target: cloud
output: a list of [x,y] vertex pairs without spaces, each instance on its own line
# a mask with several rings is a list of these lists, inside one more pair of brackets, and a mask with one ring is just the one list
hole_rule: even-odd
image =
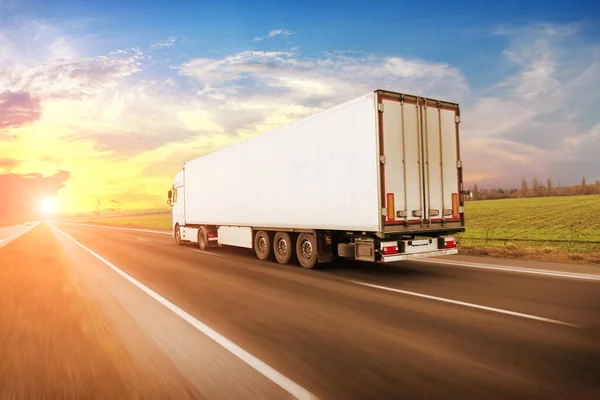
[[174,45],[177,39],[176,37],[172,36],[155,42],[150,45],[151,48],[163,48],[170,47]]
[[0,158],[0,169],[10,170],[15,167],[19,164],[19,161],[14,159],[8,158]]
[[219,88],[226,90],[232,86],[238,88],[232,96],[254,100],[256,95],[266,98],[271,94],[286,94],[285,99],[297,101],[302,105],[307,102],[313,105],[347,100],[349,96],[357,96],[380,87],[430,96],[436,95],[458,99],[468,93],[469,89],[465,79],[459,70],[449,65],[393,56],[378,56],[370,54],[344,52],[324,53],[320,58],[302,58],[292,51],[244,51],[220,59],[200,58],[191,60],[181,65],[178,70],[181,75],[192,77],[204,88],[209,88],[214,94]]
[[43,23],[33,21],[17,28],[0,30],[0,87],[13,91],[24,91],[41,98],[61,98],[84,99],[107,87],[113,87],[121,80],[142,71],[142,63],[149,58],[140,50],[135,48],[115,50],[105,55],[91,57],[80,55],[77,46],[78,42],[58,29]]
[[219,58],[198,58],[190,60],[177,68],[178,74],[192,79],[190,89],[197,89],[193,107],[210,111],[211,120],[197,124],[212,134],[221,132],[237,141],[278,127],[379,88],[439,97],[457,101],[470,92],[466,80],[459,70],[449,65],[399,57],[383,56],[354,52],[326,52],[315,58],[303,57],[293,50],[281,51],[244,51]]
[[141,71],[141,62],[144,54],[138,49],[127,49],[114,51],[105,56],[86,58],[79,58],[72,60],[56,59],[48,61],[38,66],[15,72],[5,80],[7,86],[11,86],[17,90],[26,90],[40,97],[49,98],[68,98],[81,100],[89,97],[106,87],[114,86],[120,80]]
[[516,26],[499,25],[494,29],[493,33],[498,36],[516,37],[520,39],[536,39],[540,37],[562,37],[576,35],[581,29],[581,25],[576,23],[559,25],[550,23],[534,23],[536,24],[531,24]]
[[497,29],[495,33],[509,38],[509,45],[503,53],[506,66],[516,68],[516,72],[497,83],[483,96],[478,96],[464,106],[461,128],[462,136],[461,148],[465,162],[465,179],[471,183],[488,182],[491,186],[502,184],[517,186],[521,177],[542,179],[552,177],[565,183],[577,183],[583,174],[589,177],[597,176],[597,162],[600,146],[598,139],[598,117],[595,105],[600,99],[600,47],[598,43],[584,42],[581,38],[581,27],[576,25],[543,25]]
[[39,119],[41,114],[40,100],[32,97],[29,92],[16,92],[6,91],[0,94],[0,133],[2,129],[18,127],[30,123]]
[[295,32],[290,31],[282,29],[277,29],[275,30],[271,30],[266,36],[262,37],[256,37],[255,36],[254,41],[261,41],[270,39],[278,36],[282,36],[286,37],[288,36],[295,35]]

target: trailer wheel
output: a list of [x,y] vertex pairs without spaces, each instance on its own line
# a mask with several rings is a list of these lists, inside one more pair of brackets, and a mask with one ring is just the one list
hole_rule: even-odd
[[316,238],[314,234],[301,233],[299,236],[296,243],[296,252],[300,265],[304,268],[309,269],[313,269],[317,264],[317,258],[318,252]]
[[261,261],[265,261],[270,257],[271,253],[271,241],[270,237],[267,232],[260,231],[256,233],[254,240],[254,248],[256,255]]
[[284,265],[289,263],[293,255],[294,251],[294,245],[291,238],[289,234],[284,232],[277,232],[274,239],[273,244],[274,249],[273,250],[275,257],[279,263]]
[[198,234],[198,243],[200,250],[204,251],[205,250],[209,247],[207,231],[204,227],[203,227],[199,229]]
[[181,239],[180,227],[179,224],[176,224],[174,230],[174,232],[175,240],[178,245],[182,245],[183,243]]

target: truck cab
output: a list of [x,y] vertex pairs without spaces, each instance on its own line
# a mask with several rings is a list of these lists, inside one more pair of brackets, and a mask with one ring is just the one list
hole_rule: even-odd
[[172,208],[172,235],[179,245],[182,241],[181,235],[181,231],[179,228],[185,224],[184,200],[185,192],[183,175],[183,171],[179,171],[175,176],[172,188],[168,191],[168,203]]

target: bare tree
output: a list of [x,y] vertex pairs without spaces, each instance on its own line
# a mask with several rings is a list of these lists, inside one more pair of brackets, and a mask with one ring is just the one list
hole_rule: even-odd
[[552,182],[551,178],[548,178],[547,183],[548,194],[551,195],[552,195],[552,188],[553,190]]
[[524,177],[522,180],[522,189],[523,197],[526,197],[528,192],[528,187],[527,182]]

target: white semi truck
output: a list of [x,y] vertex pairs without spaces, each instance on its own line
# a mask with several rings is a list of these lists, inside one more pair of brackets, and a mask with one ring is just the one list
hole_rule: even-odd
[[303,268],[310,268],[337,258],[377,262],[386,262],[458,253],[453,235],[465,231],[462,192],[462,165],[459,148],[460,110],[456,103],[382,90],[375,90],[368,94],[271,131],[184,163],[182,170],[176,176],[167,197],[172,209],[173,237],[178,244],[195,243],[203,250],[215,246],[236,246],[252,249],[260,260],[273,258],[283,265],[296,259]]

